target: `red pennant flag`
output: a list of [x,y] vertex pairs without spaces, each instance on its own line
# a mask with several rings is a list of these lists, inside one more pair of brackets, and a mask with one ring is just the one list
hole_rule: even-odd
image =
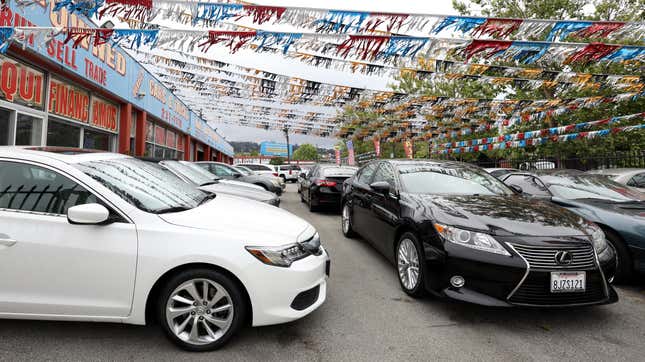
[[493,37],[500,38],[504,38],[511,34],[519,28],[523,21],[524,20],[518,19],[487,19],[484,23],[478,26],[473,32],[473,36],[489,35]]
[[211,30],[209,33],[208,40],[200,45],[199,46],[203,52],[208,51],[213,44],[224,43],[230,49],[231,53],[235,53],[243,46],[253,39],[257,35],[257,31],[229,31]]
[[575,33],[575,36],[583,38],[599,37],[602,38],[606,37],[613,32],[623,27],[626,24],[623,22],[598,22],[591,25],[587,28],[579,31]]
[[512,45],[512,41],[494,40],[481,40],[475,39],[467,46],[462,50],[462,53],[465,57],[467,61],[474,56],[480,53],[484,53],[485,51],[484,58],[489,58],[494,55],[507,49]]
[[246,12],[246,15],[252,17],[254,24],[262,24],[270,20],[275,16],[275,20],[279,20],[287,9],[284,7],[269,6],[253,5],[244,5],[243,8]]
[[590,43],[582,49],[568,57],[563,64],[569,64],[574,62],[578,62],[587,63],[591,61],[596,61],[612,53],[621,47],[620,45],[612,45],[600,43]]

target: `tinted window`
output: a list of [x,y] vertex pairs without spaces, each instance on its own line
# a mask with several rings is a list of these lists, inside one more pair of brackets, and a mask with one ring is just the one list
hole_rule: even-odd
[[522,191],[530,195],[537,196],[550,196],[550,194],[546,188],[539,180],[532,176],[528,175],[511,175],[503,181],[508,185],[516,185],[522,188]]
[[66,214],[68,208],[77,205],[97,202],[96,197],[79,185],[66,177],[47,169],[33,165],[8,162],[0,162],[0,208],[57,214]]
[[233,176],[239,173],[235,170],[226,166],[218,164],[210,164],[210,171],[216,175],[221,177],[228,176]]
[[47,133],[47,145],[69,147],[79,147],[80,141],[80,127],[62,122],[56,121],[51,117],[48,122]]
[[381,163],[374,176],[372,182],[384,181],[388,183],[393,187],[395,187],[395,179],[394,170],[391,166],[386,163]]
[[378,164],[374,163],[371,163],[363,168],[360,173],[358,177],[358,182],[362,184],[369,184]]
[[544,182],[548,184],[550,192],[558,196],[567,199],[599,199],[619,202],[638,201],[645,200],[645,195],[628,187],[617,183],[605,177],[599,176],[588,175],[584,176],[543,176]]
[[645,173],[641,173],[636,175],[629,181],[628,185],[636,187],[643,188],[645,187]]
[[406,164],[398,167],[401,181],[406,191],[411,193],[469,195],[512,195],[513,193],[506,185],[499,180],[480,168],[467,166],[460,164],[441,164],[420,163],[416,164]]

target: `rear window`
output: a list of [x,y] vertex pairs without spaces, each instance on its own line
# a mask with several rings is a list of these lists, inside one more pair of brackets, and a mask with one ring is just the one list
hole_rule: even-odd
[[354,175],[356,173],[357,169],[353,168],[326,168],[324,169],[323,170],[323,175],[327,177],[350,177]]

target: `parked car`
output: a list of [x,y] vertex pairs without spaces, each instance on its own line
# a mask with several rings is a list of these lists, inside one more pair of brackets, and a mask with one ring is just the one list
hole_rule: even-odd
[[396,265],[400,285],[407,294],[417,297],[429,292],[435,295],[488,306],[529,306],[544,307],[606,304],[616,302],[618,298],[609,281],[613,276],[616,261],[613,249],[609,247],[600,228],[571,212],[548,203],[519,196],[500,181],[480,168],[459,162],[418,160],[384,160],[372,162],[364,166],[343,185],[342,232],[349,237],[359,234]]
[[261,175],[278,177],[278,174],[275,169],[273,165],[260,164],[252,163],[243,163],[241,164],[237,164],[243,166],[251,170],[256,174]]
[[61,149],[54,153],[47,148],[18,149],[3,147],[0,151],[0,318],[108,322],[144,325],[156,321],[170,339],[180,347],[193,351],[205,351],[220,347],[247,323],[257,326],[288,322],[309,314],[325,301],[329,260],[315,229],[304,220],[278,208],[241,198],[206,192],[190,186],[152,164],[124,155],[109,153],[87,153],[81,150]]
[[250,199],[256,201],[264,202],[274,206],[280,206],[280,198],[275,194],[267,191],[258,186],[234,181],[217,179],[215,176],[202,169],[202,168],[185,161],[163,160],[157,162],[159,166],[188,183],[209,192],[226,194]]
[[603,230],[608,240],[615,250],[618,258],[618,264],[616,276],[617,281],[623,281],[630,278],[635,271],[641,272],[645,271],[645,194],[601,176],[584,174],[577,171],[567,174],[564,170],[553,174],[514,173],[504,176],[503,181],[525,195],[548,200],[569,210],[600,226]]
[[281,178],[271,175],[259,175],[252,170],[244,166],[240,165],[237,165],[233,167],[239,171],[243,174],[247,176],[255,175],[256,176],[261,176],[269,179],[270,180],[277,182],[283,192],[285,190],[286,186],[285,182]]
[[557,168],[555,162],[550,161],[546,160],[537,160],[539,161],[525,162],[524,162],[519,165],[519,169],[522,170],[545,170],[553,169]]
[[504,175],[514,172],[519,171],[518,169],[508,168],[486,168],[485,171],[489,173],[493,176],[497,178],[499,178]]
[[357,171],[358,167],[348,166],[339,166],[332,164],[321,164],[313,167],[301,183],[301,194],[300,192],[301,201],[307,203],[310,211],[314,211],[321,206],[340,207],[340,204],[343,182],[349,178]]
[[614,169],[607,169],[588,171],[588,173],[593,174],[603,175],[607,177],[618,183],[632,187],[637,189],[642,192],[645,192],[645,169],[631,168],[618,168]]
[[296,182],[299,175],[301,171],[300,167],[296,165],[282,165],[278,166],[274,166],[278,177],[282,178],[286,182]]
[[302,189],[302,185],[310,171],[310,169],[302,169],[298,176],[297,182],[297,192],[300,193],[301,193]]
[[221,179],[233,180],[259,186],[268,191],[281,196],[283,189],[279,181],[274,178],[270,179],[264,176],[258,175],[251,173],[246,174],[241,171],[236,169],[232,166],[223,163],[208,161],[198,161],[193,164],[198,166]]

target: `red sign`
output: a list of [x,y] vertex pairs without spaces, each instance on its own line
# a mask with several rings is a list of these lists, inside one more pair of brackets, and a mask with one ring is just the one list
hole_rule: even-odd
[[50,87],[49,112],[61,116],[85,123],[88,123],[89,119],[89,108],[90,102],[89,97],[89,93],[85,91],[73,86],[51,78]]
[[44,104],[44,94],[43,90],[44,84],[44,74],[19,62],[15,61],[0,55],[0,98],[4,99],[7,101],[42,109]]
[[411,140],[407,139],[404,142],[404,146],[405,154],[408,159],[412,159],[413,157],[413,145]]
[[92,110],[91,125],[95,127],[104,129],[113,132],[118,132],[118,106],[97,97],[92,96]]
[[373,140],[375,151],[376,156],[377,158],[380,157],[380,139],[378,138],[374,138]]

